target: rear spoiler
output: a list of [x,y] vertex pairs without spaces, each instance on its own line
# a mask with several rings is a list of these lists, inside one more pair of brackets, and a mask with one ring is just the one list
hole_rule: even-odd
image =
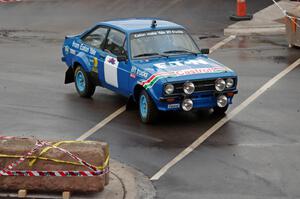
[[74,35],[67,35],[66,34],[65,39],[68,39],[76,37],[80,35],[81,34],[78,34]]

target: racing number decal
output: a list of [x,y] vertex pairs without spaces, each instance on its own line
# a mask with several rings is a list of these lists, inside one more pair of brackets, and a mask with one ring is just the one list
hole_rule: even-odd
[[104,63],[104,75],[105,81],[106,83],[118,88],[118,67],[119,63],[116,58],[110,56],[106,56]]

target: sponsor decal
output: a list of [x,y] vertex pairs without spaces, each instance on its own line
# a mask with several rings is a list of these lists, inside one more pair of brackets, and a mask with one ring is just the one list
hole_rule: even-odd
[[137,75],[138,76],[145,79],[148,77],[148,73],[139,69],[138,69],[136,73]]
[[[76,49],[78,49],[84,52],[89,53],[94,56],[96,55],[96,50],[93,48],[91,48],[84,44],[80,44],[74,41],[72,43],[72,47]],[[73,53],[69,52],[72,54],[76,54],[77,53]],[[74,50],[73,52],[75,52]]]
[[132,66],[130,76],[132,78],[136,78],[136,74],[137,68],[134,66]]
[[165,69],[163,68],[177,67],[189,65],[208,65],[210,64],[206,61],[202,59],[190,59],[192,60],[180,61],[176,61],[166,62],[158,63],[154,64],[155,67]]
[[88,48],[85,44],[81,44],[80,46],[80,50],[81,50],[87,53],[89,52],[89,46]]
[[131,72],[130,77],[135,78],[136,78],[136,76],[140,77],[144,79],[146,79],[148,77],[148,73],[140,69],[139,69],[135,66],[134,65],[131,69]]
[[70,54],[76,55],[76,51],[73,49],[71,49],[69,50]]
[[130,75],[131,78],[135,79],[136,78],[136,74],[132,73]]
[[113,65],[117,64],[116,63],[116,60],[112,57],[110,58],[109,58],[107,62]]
[[150,88],[160,79],[168,77],[173,77],[191,75],[197,74],[216,73],[221,73],[226,71],[227,70],[223,67],[217,66],[219,67],[206,68],[188,69],[176,71],[164,72],[154,74],[148,79],[140,83],[145,89],[149,89]]
[[69,54],[69,52],[70,48],[68,46],[64,46],[65,53],[68,54]]
[[79,49],[80,45],[80,44],[74,41],[73,40],[72,47],[73,47],[77,49]]
[[96,50],[94,48],[90,48],[90,54],[94,56],[95,56],[96,52]]
[[180,104],[176,103],[178,104],[168,104],[168,107],[169,109],[180,108]]
[[147,37],[152,36],[161,35],[176,34],[184,34],[184,31],[182,30],[159,30],[157,31],[153,31],[147,32],[137,33],[132,36],[135,38]]

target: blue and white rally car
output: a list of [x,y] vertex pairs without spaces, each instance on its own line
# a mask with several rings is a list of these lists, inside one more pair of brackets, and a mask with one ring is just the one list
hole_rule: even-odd
[[215,114],[223,114],[227,109],[237,91],[237,74],[227,67],[207,57],[208,49],[199,49],[184,27],[168,21],[147,18],[149,19],[123,19],[104,22],[99,23],[79,35],[66,36],[63,46],[63,55],[62,59],[68,67],[65,78],[65,84],[74,82],[79,96],[88,97],[93,96],[96,86],[101,86],[133,99],[139,106],[140,119],[146,123],[154,121],[159,111],[189,111],[193,109],[206,108],[213,109]]

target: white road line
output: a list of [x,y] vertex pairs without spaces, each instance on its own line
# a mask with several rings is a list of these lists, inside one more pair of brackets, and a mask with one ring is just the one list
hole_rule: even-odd
[[115,118],[121,114],[126,110],[126,105],[123,106],[117,110],[100,122],[95,126],[83,134],[78,138],[75,140],[79,141],[87,139],[87,138],[96,132],[107,124]]
[[188,147],[180,153],[173,159],[158,171],[151,179],[153,181],[160,179],[160,177],[164,175],[169,169],[188,155],[196,148],[201,144],[210,136],[226,123],[240,112],[256,99],[272,86],[279,80],[295,68],[300,64],[300,57],[299,59],[282,71],[270,80],[244,101],[238,106],[235,108],[219,121],[209,129],[196,140]]
[[236,35],[232,35],[228,37],[214,45],[214,46],[210,48],[210,53],[214,52],[214,51],[223,46],[229,42],[236,38]]

